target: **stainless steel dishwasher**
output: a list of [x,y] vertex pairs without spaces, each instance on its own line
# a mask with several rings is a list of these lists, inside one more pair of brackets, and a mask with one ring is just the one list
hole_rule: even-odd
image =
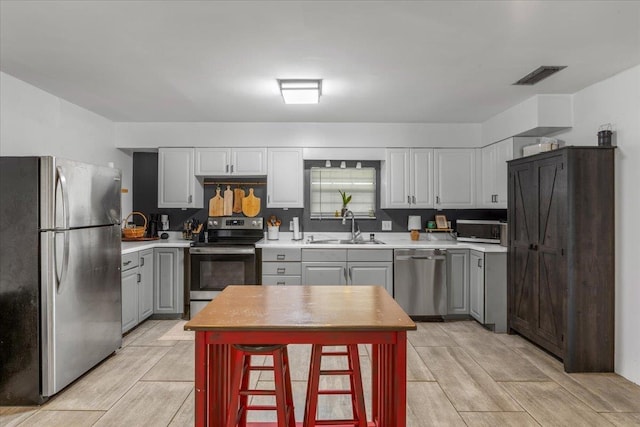
[[415,320],[440,320],[447,312],[446,263],[446,250],[438,249],[395,249],[394,254],[394,298],[407,314]]

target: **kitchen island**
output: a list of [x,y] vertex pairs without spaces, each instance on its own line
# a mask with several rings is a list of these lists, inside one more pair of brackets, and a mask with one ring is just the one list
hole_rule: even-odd
[[228,286],[222,293],[185,325],[185,330],[196,331],[195,366],[195,426],[225,425],[230,392],[228,379],[233,369],[231,353],[233,344],[253,344],[257,342],[275,344],[314,344],[341,345],[354,343],[372,344],[372,417],[374,425],[382,427],[404,427],[406,422],[406,335],[408,330],[415,330],[416,326],[392,298],[379,286],[346,287],[342,286],[300,286],[289,288],[270,286],[248,286]]

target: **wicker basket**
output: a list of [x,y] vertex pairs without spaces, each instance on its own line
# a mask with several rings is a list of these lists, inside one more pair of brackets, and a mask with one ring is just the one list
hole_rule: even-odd
[[[129,214],[123,221],[124,228],[123,226],[122,233],[123,237],[130,239],[133,238],[140,238],[144,237],[147,227],[147,219],[144,214],[139,212],[135,211]],[[135,214],[140,215],[144,220],[144,226],[127,226],[128,219]]]

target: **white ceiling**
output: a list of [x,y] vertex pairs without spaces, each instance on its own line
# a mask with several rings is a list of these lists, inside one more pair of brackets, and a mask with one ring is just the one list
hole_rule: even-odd
[[[110,119],[125,122],[200,121],[223,122],[379,122],[478,123],[536,94],[571,93],[640,63],[640,2],[636,1],[301,1],[0,1],[0,70]],[[319,105],[284,105],[277,89],[277,78],[323,78],[323,95]],[[512,86],[515,81],[541,65],[568,65],[566,69],[534,86]]]

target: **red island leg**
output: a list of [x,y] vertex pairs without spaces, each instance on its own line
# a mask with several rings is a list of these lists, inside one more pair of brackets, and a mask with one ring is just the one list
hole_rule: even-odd
[[195,427],[203,427],[206,425],[207,417],[207,386],[207,352],[205,333],[206,332],[196,331],[195,348],[195,376],[194,380],[195,384]]

